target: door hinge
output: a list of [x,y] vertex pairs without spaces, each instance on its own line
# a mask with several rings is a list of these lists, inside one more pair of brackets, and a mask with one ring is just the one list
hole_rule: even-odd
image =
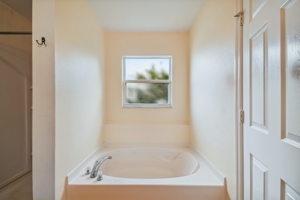
[[245,114],[244,110],[241,110],[240,113],[240,123],[242,123],[243,125],[245,118]]
[[244,24],[244,13],[245,12],[241,11],[239,12],[235,15],[233,16],[240,19],[240,26],[243,26]]

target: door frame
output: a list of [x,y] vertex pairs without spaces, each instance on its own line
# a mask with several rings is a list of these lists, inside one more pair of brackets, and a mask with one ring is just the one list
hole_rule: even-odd
[[[243,154],[244,152],[243,129],[243,89],[243,27],[241,24],[241,17],[236,18],[235,49],[235,79],[236,83],[235,92],[235,121],[236,143],[236,194],[237,200],[244,200],[244,158]],[[243,0],[236,0],[236,13],[242,13],[243,17]]]

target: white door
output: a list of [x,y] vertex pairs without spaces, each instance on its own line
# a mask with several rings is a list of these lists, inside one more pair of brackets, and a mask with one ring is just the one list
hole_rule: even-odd
[[244,10],[245,14],[244,31],[244,106],[245,113],[244,134],[244,200],[300,200],[300,0],[244,0]]

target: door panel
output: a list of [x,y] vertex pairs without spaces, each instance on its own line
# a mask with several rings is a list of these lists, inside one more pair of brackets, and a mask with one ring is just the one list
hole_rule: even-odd
[[288,185],[286,183],[282,182],[283,186],[282,193],[283,191],[282,196],[283,200],[285,198],[287,200],[296,200],[300,199],[300,194],[297,192],[292,188]]
[[267,0],[250,0],[249,5],[249,19],[250,21],[254,19],[255,17],[260,11],[264,5],[266,1]]
[[283,132],[285,137],[300,143],[300,130],[299,113],[294,112],[295,110],[300,111],[300,19],[299,15],[300,5],[299,1],[294,0],[290,0],[285,3],[281,9],[281,24],[283,45],[282,49],[283,54],[282,54],[284,62],[283,64],[285,68],[285,87],[282,89],[286,91],[285,103],[286,109],[286,126]]
[[245,119],[244,128],[244,199],[247,200],[288,200],[290,199],[299,200],[300,184],[300,65],[300,0],[244,0],[244,7],[245,14],[244,35],[244,84],[243,82]]
[[[30,111],[31,101],[31,93],[30,89],[31,83],[31,53],[16,48],[16,43],[8,44],[8,41],[14,41],[13,38],[31,41],[31,36],[8,36],[0,35],[0,164],[0,188],[4,186],[19,177],[30,171],[31,165],[31,115]],[[29,41],[27,48],[32,48]],[[22,46],[23,50],[26,47]]]
[[254,128],[261,129],[261,131],[266,132],[267,130],[267,70],[267,58],[268,60],[267,53],[268,49],[267,48],[267,25],[262,26],[250,39],[250,89],[251,87],[250,96],[250,111],[251,111],[250,115],[251,119],[250,118],[251,127]]
[[251,161],[251,196],[252,194],[251,198],[257,200],[262,200],[267,199],[267,194],[266,189],[268,185],[268,169],[259,161],[252,155],[250,155]]

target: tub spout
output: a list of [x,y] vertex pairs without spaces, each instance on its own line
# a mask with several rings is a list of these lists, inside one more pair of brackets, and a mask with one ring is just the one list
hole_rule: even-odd
[[99,170],[101,166],[106,160],[111,159],[112,159],[112,156],[106,156],[104,157],[99,158],[101,159],[96,160],[92,169],[90,176],[90,178],[94,178],[97,177]]

